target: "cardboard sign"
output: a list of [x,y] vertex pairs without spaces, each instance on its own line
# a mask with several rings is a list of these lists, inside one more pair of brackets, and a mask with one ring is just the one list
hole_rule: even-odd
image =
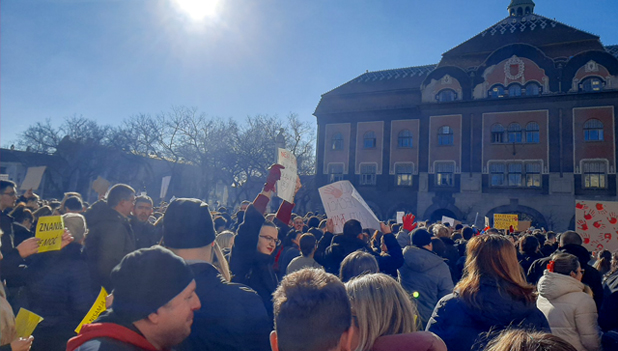
[[494,228],[499,229],[505,229],[509,230],[512,225],[514,230],[518,230],[518,215],[514,214],[494,214]]
[[15,320],[15,324],[16,332],[17,336],[21,338],[27,338],[32,335],[33,332],[39,323],[45,319],[31,311],[21,308],[20,309]]
[[371,209],[349,181],[343,180],[322,187],[318,189],[326,213],[329,219],[332,219],[335,227],[334,229],[336,233],[341,233],[345,222],[351,219],[359,220],[363,228],[367,228],[380,230],[380,222]]
[[75,330],[76,333],[79,334],[83,325],[89,324],[95,321],[102,312],[106,311],[106,298],[108,294],[106,290],[102,286],[100,292],[95,302],[84,318],[80,323]]
[[56,251],[61,249],[62,236],[64,232],[64,224],[62,216],[46,216],[40,217],[37,224],[35,237],[40,239],[38,252],[40,253],[50,251]]
[[292,152],[281,148],[278,148],[277,164],[284,166],[285,168],[281,170],[281,178],[276,184],[276,191],[278,197],[290,203],[294,203],[294,193],[298,176],[297,171],[297,161]]
[[160,197],[162,199],[164,199],[167,193],[171,180],[171,176],[166,176],[162,178],[162,182],[161,186]]
[[98,176],[98,178],[94,181],[92,185],[92,189],[98,194],[101,195],[105,195],[111,185],[109,181],[105,179],[100,176]]
[[403,211],[397,211],[396,216],[396,223],[399,224],[403,224],[403,217],[405,214],[405,212]]
[[450,223],[448,224],[452,227],[454,227],[455,223],[455,219],[450,217],[444,216],[442,216],[441,224],[442,223]]
[[39,188],[43,175],[46,169],[46,166],[39,167],[29,167],[26,174],[25,178],[22,183],[20,189],[23,190],[27,190],[31,189],[35,190]]
[[618,202],[595,201],[583,200],[577,200],[575,204],[575,230],[583,238],[583,244],[589,251],[598,252],[604,249],[614,252],[618,250]]
[[531,227],[531,221],[519,221],[518,224],[517,229],[519,232],[523,232],[527,230]]

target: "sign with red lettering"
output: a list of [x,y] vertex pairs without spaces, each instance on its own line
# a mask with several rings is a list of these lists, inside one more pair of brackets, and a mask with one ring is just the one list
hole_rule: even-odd
[[329,219],[332,219],[335,226],[334,231],[341,234],[345,222],[351,219],[359,220],[363,228],[367,228],[380,230],[379,220],[354,187],[348,180],[342,180],[319,188],[319,193],[326,213]]
[[278,153],[277,163],[285,167],[285,168],[281,170],[281,178],[276,184],[276,191],[278,197],[290,203],[294,203],[295,189],[298,177],[297,172],[297,159],[291,151],[279,148]]

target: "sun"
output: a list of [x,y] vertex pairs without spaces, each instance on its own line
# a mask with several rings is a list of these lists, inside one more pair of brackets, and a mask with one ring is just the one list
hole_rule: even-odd
[[219,0],[175,0],[175,1],[182,11],[186,12],[192,19],[196,20],[200,20],[206,17],[212,17],[216,14]]

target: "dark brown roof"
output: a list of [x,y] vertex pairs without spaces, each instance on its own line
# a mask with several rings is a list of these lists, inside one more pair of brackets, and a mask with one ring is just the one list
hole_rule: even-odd
[[610,46],[605,46],[606,51],[618,59],[618,45],[612,45]]

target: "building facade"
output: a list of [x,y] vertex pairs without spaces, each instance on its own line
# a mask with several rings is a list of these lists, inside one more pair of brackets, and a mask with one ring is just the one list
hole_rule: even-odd
[[618,45],[604,47],[599,37],[535,13],[533,0],[511,0],[507,17],[460,45],[444,53],[439,64],[365,73],[323,95],[315,111],[318,123],[316,182],[319,186],[343,179],[351,181],[380,218],[394,218],[395,212],[405,210],[422,219],[438,220],[444,215],[473,224],[482,225],[484,215],[492,218],[494,213],[518,213],[521,220],[531,220],[535,226],[561,230],[573,227],[575,199],[617,200],[615,115],[618,105]]

